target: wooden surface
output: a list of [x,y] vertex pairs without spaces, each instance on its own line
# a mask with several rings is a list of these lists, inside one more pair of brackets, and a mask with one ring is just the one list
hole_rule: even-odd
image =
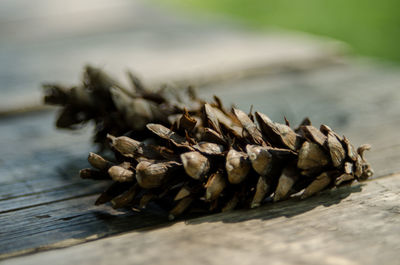
[[74,134],[57,131],[53,128],[54,112],[41,112],[1,120],[0,127],[2,134],[0,141],[1,151],[0,184],[0,254],[10,255],[33,251],[37,248],[44,247],[65,240],[75,244],[83,241],[88,237],[92,239],[129,230],[156,224],[166,220],[153,215],[144,214],[139,216],[131,211],[123,212],[113,210],[109,206],[95,207],[94,203],[97,194],[105,189],[108,183],[85,181],[81,180],[78,175],[79,169],[89,166],[85,160],[89,150],[93,149],[90,144],[89,130]]
[[335,54],[342,53],[342,46],[332,40],[328,41],[309,37],[304,34],[275,32],[264,34],[246,31],[221,20],[217,21],[204,17],[193,19],[193,15],[188,15],[157,6],[157,1],[133,0],[89,0],[83,1],[39,0],[35,1],[20,0],[0,2],[0,92],[0,114],[10,109],[32,106],[36,106],[41,103],[40,83],[57,81],[69,83],[77,83],[83,66],[89,63],[103,68],[118,77],[123,77],[129,68],[150,82],[164,82],[186,78],[190,79],[213,75],[220,75],[229,71],[241,71],[248,68],[261,68],[289,62],[293,64],[306,61],[311,62],[329,61]]
[[[182,17],[173,17],[168,12],[137,1],[101,2],[96,11],[85,5],[63,9],[45,0],[40,0],[41,7],[14,19],[0,10],[0,34],[6,34],[20,28],[19,33],[0,40],[0,66],[1,70],[0,129],[0,256],[3,264],[70,263],[110,263],[117,260],[121,263],[202,263],[223,264],[227,263],[324,264],[396,264],[398,260],[399,209],[398,205],[400,176],[392,173],[400,172],[400,140],[398,136],[400,116],[400,69],[392,65],[346,59],[333,55],[341,52],[330,42],[324,47],[319,40],[312,40],[297,36],[257,35],[228,27],[194,22]],[[88,166],[85,157],[96,148],[90,145],[90,126],[79,132],[56,131],[53,126],[55,109],[15,114],[16,109],[38,104],[40,92],[34,89],[42,80],[60,80],[69,83],[78,82],[77,74],[85,62],[99,63],[120,76],[126,66],[131,66],[145,77],[147,83],[156,84],[160,82],[194,83],[202,97],[208,98],[217,93],[227,106],[234,102],[245,111],[251,106],[280,122],[285,115],[294,127],[307,115],[317,125],[325,122],[356,144],[370,143],[374,148],[367,156],[375,171],[376,179],[365,184],[329,192],[302,202],[288,201],[249,211],[238,211],[171,223],[160,215],[158,209],[150,209],[144,214],[114,210],[107,205],[99,207],[93,205],[97,194],[106,187],[107,183],[83,181],[77,175],[79,168]],[[46,30],[29,34],[29,26],[48,25]],[[81,23],[68,23],[72,19],[86,17]],[[11,5],[19,15],[24,6]],[[97,31],[100,22],[103,17],[102,31]],[[28,6],[33,3],[21,1]],[[111,15],[123,11],[119,16]]]
[[[54,111],[3,118],[0,123],[2,153],[1,157],[0,220],[0,252],[3,258],[65,246],[69,246],[99,238],[162,224],[169,226],[162,217],[150,213],[143,215],[113,210],[106,206],[98,207],[93,206],[96,195],[106,184],[80,180],[77,175],[78,169],[87,165],[85,159],[87,152],[95,148],[89,145],[89,130],[74,134],[55,130],[52,125]],[[257,109],[269,114],[276,120],[281,120],[284,114],[295,124],[304,116],[308,115],[317,123],[327,120],[329,125],[348,136],[357,144],[367,142],[372,144],[373,148],[368,157],[378,177],[399,171],[399,150],[400,142],[397,137],[398,125],[398,83],[400,76],[392,69],[377,65],[373,67],[358,65],[333,65],[322,68],[298,72],[289,71],[265,76],[256,76],[231,83],[227,82],[215,83],[213,89],[206,87],[199,89],[202,95],[208,97],[215,93],[222,96],[225,103],[236,102],[244,109],[252,103]],[[323,198],[318,197],[302,203],[312,216],[316,203],[334,203],[336,198],[327,196]],[[286,206],[280,210],[280,204],[260,209],[249,213],[268,216],[270,207],[285,213]],[[364,189],[353,202],[355,207],[363,200],[364,195],[372,199],[376,194]],[[347,247],[360,251],[364,248],[355,246],[360,244],[350,240],[342,243]],[[360,230],[362,236],[359,240],[367,237],[371,223],[366,223],[366,230]],[[379,244],[374,246],[382,251],[392,251],[389,245]],[[297,208],[298,202],[284,202],[287,207]],[[314,217],[323,220],[334,214],[333,210],[320,217]],[[305,226],[309,220],[300,219],[296,226]],[[350,205],[346,203],[338,214],[344,218],[342,211]],[[246,232],[241,232],[237,235],[232,235],[232,239],[243,236]],[[216,239],[215,244],[223,246],[226,242]],[[376,252],[367,252],[367,257],[374,258]],[[388,177],[383,181],[389,186],[392,178]],[[393,177],[395,194],[398,179]],[[393,222],[398,222],[400,217],[392,215]],[[241,212],[233,219],[249,214]],[[325,234],[325,227],[315,230]],[[135,246],[131,251],[140,251],[140,246]],[[242,224],[238,218],[237,223],[239,231]],[[266,228],[261,221],[259,230]],[[345,255],[338,250],[339,254],[347,258],[352,256]],[[373,187],[380,187],[380,180]],[[381,234],[375,237],[383,236],[382,241],[387,235]],[[348,212],[354,212],[355,208],[350,208]],[[170,241],[166,245],[175,247]],[[286,242],[280,242],[282,249]],[[381,189],[382,195],[384,199],[386,195]],[[203,218],[213,220],[213,216]],[[324,242],[320,242],[325,247],[329,247]],[[184,229],[190,231],[191,225]],[[382,215],[387,211],[382,208]],[[294,237],[294,241],[301,239]]]
[[50,251],[8,260],[5,264],[69,264],[73,263],[92,264],[155,264],[329,264],[341,265],[366,264],[398,264],[400,252],[399,238],[400,228],[399,223],[400,207],[398,201],[400,193],[400,174],[389,177],[376,179],[363,185],[344,188],[326,193],[308,200],[298,202],[288,201],[262,207],[258,209],[212,215],[183,222],[171,223],[155,229],[146,229],[55,251]]

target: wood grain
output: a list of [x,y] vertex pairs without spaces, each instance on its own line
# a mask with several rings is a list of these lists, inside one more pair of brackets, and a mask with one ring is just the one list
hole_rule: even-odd
[[[166,220],[153,214],[144,214],[139,216],[131,211],[117,211],[108,206],[96,207],[94,205],[97,195],[107,187],[107,181],[97,183],[89,180],[81,180],[78,175],[79,169],[88,165],[86,158],[89,151],[94,148],[90,143],[90,137],[87,129],[79,133],[56,131],[53,126],[54,112],[42,112],[0,119],[0,129],[2,133],[0,140],[0,177],[0,255],[5,254],[31,252],[48,245],[67,240],[75,244],[90,239],[97,238],[130,230],[157,224]],[[134,221],[129,217],[133,216],[137,216]]]
[[183,222],[178,222],[168,227],[152,230],[133,232],[68,248],[36,254],[8,260],[6,264],[68,264],[76,262],[88,264],[108,264],[118,261],[118,264],[175,264],[179,263],[192,264],[352,264],[398,264],[400,208],[398,204],[400,185],[400,175],[394,175],[389,177],[376,179],[361,185],[331,191],[305,201],[287,201],[264,206],[259,209],[212,215]]
[[166,221],[165,216],[161,216],[150,212],[138,214],[130,210],[114,210],[108,206],[94,206],[93,204],[97,195],[70,198],[68,199],[62,198],[58,200],[56,198],[50,203],[32,206],[28,208],[12,211],[0,214],[0,257],[5,257],[38,251],[55,247],[61,244],[65,246],[72,245],[99,238],[137,229],[156,225]]
[[[123,225],[130,222],[129,216],[134,213],[118,213],[106,207],[94,208],[95,194],[104,188],[106,184],[80,180],[77,173],[80,168],[88,166],[86,160],[88,152],[96,149],[90,145],[90,128],[78,134],[72,134],[65,131],[56,131],[53,127],[54,112],[40,112],[35,114],[16,116],[0,120],[2,135],[0,142],[4,148],[1,150],[0,223],[1,242],[0,253],[9,256],[55,247],[62,242],[76,243],[150,225],[164,223],[164,219],[144,217],[145,221],[135,215],[131,226]],[[341,134],[345,134],[355,144],[371,143],[374,149],[367,155],[378,177],[400,171],[400,143],[397,136],[398,126],[398,118],[399,78],[397,69],[383,66],[343,65],[341,67],[333,66],[296,72],[286,71],[266,76],[257,75],[246,79],[238,79],[233,82],[221,81],[199,88],[200,94],[206,98],[214,94],[220,95],[225,103],[235,102],[245,110],[253,103],[255,109],[260,110],[276,120],[283,120],[284,114],[294,125],[307,115],[317,124],[326,122]],[[102,218],[105,214],[115,225],[110,230]],[[23,222],[11,222],[16,218],[26,220],[33,220],[29,226],[22,226]],[[53,215],[48,212],[53,208],[57,209]],[[78,201],[83,205],[76,208]]]

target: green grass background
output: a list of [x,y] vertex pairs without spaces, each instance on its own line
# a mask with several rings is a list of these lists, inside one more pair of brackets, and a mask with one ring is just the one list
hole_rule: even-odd
[[163,3],[182,9],[186,12],[208,12],[226,15],[239,21],[252,28],[261,29],[271,27],[278,27],[286,29],[298,30],[339,39],[349,44],[355,53],[400,62],[400,0],[157,0]]

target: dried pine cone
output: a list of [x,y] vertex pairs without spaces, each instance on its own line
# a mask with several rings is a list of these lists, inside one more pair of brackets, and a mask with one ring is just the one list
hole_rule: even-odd
[[169,126],[170,122],[168,119],[171,115],[183,113],[185,106],[189,106],[194,109],[199,109],[201,101],[197,99],[193,91],[190,87],[186,94],[177,91],[165,86],[158,90],[150,90],[143,85],[137,77],[128,72],[128,76],[132,84],[131,88],[126,88],[98,68],[87,66],[84,72],[82,85],[77,86],[67,87],[57,84],[47,84],[43,85],[45,91],[44,102],[51,105],[59,105],[63,106],[57,118],[56,125],[58,128],[71,129],[77,129],[83,124],[89,121],[94,121],[95,125],[94,142],[98,143],[102,147],[107,147],[106,142],[106,135],[109,133],[116,135],[122,135],[129,132],[134,133],[135,137],[143,139],[147,136],[146,124],[150,122],[155,122]]
[[[87,68],[86,75],[89,80],[81,87],[67,90],[57,86],[50,86],[45,102],[60,104],[65,106],[56,124],[61,127],[68,127],[93,119],[97,125],[102,124],[102,129],[96,129],[96,139],[108,139],[111,149],[115,154],[115,161],[109,161],[98,155],[91,152],[88,159],[93,168],[80,170],[81,178],[113,180],[113,184],[97,199],[96,204],[111,202],[114,208],[127,207],[142,209],[151,201],[156,202],[169,212],[169,218],[173,219],[186,211],[202,211],[206,212],[227,211],[235,208],[256,207],[269,198],[274,201],[281,201],[297,193],[302,198],[306,198],[325,189],[348,184],[356,180],[365,180],[374,173],[365,159],[364,151],[370,149],[370,145],[363,145],[356,150],[346,138],[340,136],[324,124],[318,129],[312,126],[309,120],[305,119],[297,129],[290,128],[289,123],[281,124],[273,122],[264,114],[256,112],[254,117],[238,109],[226,110],[216,96],[214,103],[206,103],[193,97],[188,101],[193,105],[184,105],[179,96],[167,97],[165,93],[147,92],[136,78],[132,78],[137,89],[130,91],[122,89],[98,70]],[[129,131],[134,131],[130,134],[140,139],[135,140],[127,136],[119,136]],[[94,72],[103,77],[93,77]],[[85,96],[77,96],[80,90]],[[147,112],[141,109],[152,110]]]

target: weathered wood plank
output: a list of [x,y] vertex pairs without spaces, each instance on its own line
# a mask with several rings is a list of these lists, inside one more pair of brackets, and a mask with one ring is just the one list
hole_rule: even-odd
[[293,35],[272,33],[267,35],[256,34],[233,28],[225,22],[207,19],[195,21],[180,13],[158,7],[155,3],[142,0],[127,1],[123,0],[105,1],[90,1],[83,3],[77,0],[70,1],[67,8],[62,1],[43,0],[33,1],[23,1],[0,3],[0,76],[1,81],[0,113],[12,109],[41,104],[41,94],[38,86],[45,81],[58,81],[68,83],[77,83],[81,67],[89,62],[104,68],[121,78],[128,67],[132,69],[149,81],[158,83],[177,79],[206,76],[231,70],[237,72],[250,67],[261,67],[274,65],[315,62],[329,61],[333,55],[341,53],[341,49],[334,42],[307,37],[302,34]]
[[[0,130],[1,134],[0,141],[0,166],[1,184],[13,182],[22,182],[26,180],[37,180],[37,178],[48,178],[52,187],[51,180],[56,172],[58,176],[58,181],[63,180],[69,181],[71,177],[76,175],[80,167],[88,166],[88,162],[81,158],[87,156],[89,150],[93,148],[90,142],[90,130],[86,129],[77,132],[63,131],[57,131],[54,127],[55,112],[38,112],[36,113],[0,119]],[[32,192],[39,191],[33,189]]]
[[[110,216],[105,207],[93,207],[94,197],[90,195],[102,190],[103,184],[93,185],[94,182],[80,180],[77,175],[79,169],[87,166],[85,158],[93,148],[90,144],[90,129],[78,134],[73,134],[54,130],[53,125],[54,112],[43,112],[32,115],[18,116],[8,119],[1,119],[0,126],[2,134],[0,143],[3,148],[0,152],[0,184],[0,224],[6,225],[1,236],[6,247],[3,253],[22,251],[31,251],[37,248],[51,247],[72,238],[68,244],[74,244],[100,235],[104,236],[129,229],[124,225],[109,232],[104,226],[104,222],[101,218],[102,214],[93,214],[93,211]],[[398,129],[397,117],[399,92],[398,88],[399,80],[397,69],[387,69],[381,66],[368,67],[356,66],[332,67],[299,72],[285,71],[275,75],[255,76],[251,78],[220,82],[198,89],[203,96],[209,97],[214,93],[220,95],[225,103],[236,102],[243,109],[253,104],[255,108],[264,112],[276,120],[281,120],[285,114],[294,126],[305,116],[309,116],[315,123],[326,122],[340,133],[344,134],[357,144],[368,142],[374,146],[368,156],[378,176],[400,171],[400,144],[397,134]],[[24,229],[24,222],[12,222],[15,218],[36,221]],[[53,218],[39,217],[50,215],[48,211],[56,207],[60,213]],[[130,222],[128,217],[122,217],[121,222]],[[82,203],[81,208],[76,208],[76,202]],[[142,226],[132,225],[131,230]],[[141,220],[138,216],[134,220]]]
[[298,264],[398,264],[399,253],[400,209],[398,202],[400,186],[400,174],[388,177],[372,180],[363,185],[344,188],[328,192],[305,201],[287,201],[264,206],[258,209],[213,215],[174,224],[166,228],[137,232],[133,232],[72,247],[6,260],[6,264],[68,264],[77,262],[86,264],[111,263],[118,261],[118,264],[175,264],[179,263],[204,264]]
[[0,214],[0,257],[9,256],[38,251],[41,249],[45,249],[54,244],[75,244],[119,233],[159,224],[166,221],[165,216],[156,215],[150,211],[141,214],[128,210],[114,210],[108,206],[94,206],[93,203],[97,196],[85,196],[85,197],[69,199],[38,206],[18,211],[14,211]]
[[11,255],[37,250],[53,244],[74,244],[122,232],[158,224],[167,220],[150,213],[139,215],[131,211],[117,211],[108,206],[94,207],[94,202],[99,193],[107,186],[106,182],[96,182],[89,180],[81,180],[78,175],[79,169],[88,166],[86,159],[88,152],[95,147],[90,144],[90,130],[85,130],[78,132],[59,131],[54,128],[53,123],[55,113],[53,111],[35,113],[0,119],[0,129],[1,133],[0,142],[0,202],[0,255],[6,254]]
[[[51,188],[44,190],[40,192],[28,193],[22,195],[4,199],[0,201],[0,218],[2,218],[1,214],[33,207],[42,205],[46,205],[52,203],[60,201],[73,199],[101,193],[106,187],[108,183],[101,182],[95,183],[86,181],[79,183],[69,183],[61,187],[55,188]],[[13,189],[14,187],[8,184],[9,188]],[[18,191],[22,191],[17,189],[16,189]]]

